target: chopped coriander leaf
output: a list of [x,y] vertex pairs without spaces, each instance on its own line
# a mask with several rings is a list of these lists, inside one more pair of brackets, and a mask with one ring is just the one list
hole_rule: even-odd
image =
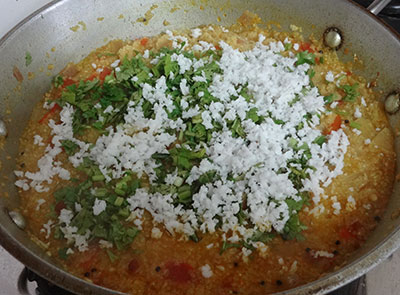
[[204,184],[213,182],[216,178],[217,175],[215,170],[210,170],[212,171],[208,171],[208,172],[201,175],[198,180],[201,184]]
[[27,51],[25,57],[25,65],[28,66],[32,63],[32,57],[30,53],[30,52]]
[[[59,223],[60,230],[66,226],[73,226],[77,228],[77,233],[83,235],[90,231],[90,237],[101,238],[113,243],[118,249],[122,249],[130,245],[138,234],[139,230],[135,227],[125,224],[125,219],[129,216],[129,211],[127,207],[129,205],[123,198],[113,195],[112,190],[117,184],[101,188],[97,188],[93,192],[93,184],[89,179],[75,186],[67,187],[63,187],[55,192],[54,196],[57,202],[63,202],[65,205],[65,209],[70,210],[74,216],[70,224]],[[95,215],[94,212],[95,200],[98,198],[103,198],[107,200],[106,207],[103,213]],[[138,179],[125,178],[126,188],[126,192],[133,193],[138,187]],[[85,170],[90,174],[97,170],[94,166],[89,170]],[[77,202],[81,208],[77,211],[76,206]],[[122,214],[125,208],[128,213],[128,215]]]
[[310,79],[312,79],[315,75],[315,71],[311,68],[310,68],[307,73]]
[[307,63],[307,64],[314,65],[315,63],[315,55],[312,53],[308,52],[308,50],[304,51],[303,51],[296,54],[297,60],[295,64],[296,66],[301,65]]
[[351,121],[349,125],[351,127],[356,129],[361,130],[361,125],[359,123],[352,121]]
[[67,254],[68,248],[62,248],[58,250],[58,255],[61,259],[65,260],[67,259],[69,255]]
[[229,243],[225,241],[224,241],[220,251],[220,255],[222,255],[227,249],[232,248],[241,248],[242,246],[242,244],[238,243]]
[[348,117],[349,115],[349,113],[345,111],[340,111],[342,110],[335,109],[334,112],[335,113],[341,116],[342,117]]
[[97,57],[100,58],[104,56],[114,56],[118,55],[116,53],[106,52],[104,53],[99,53],[98,52]]
[[322,144],[326,142],[326,137],[322,135],[318,137],[314,140],[314,144],[315,143],[321,146]]
[[341,75],[341,76],[337,78],[336,83],[338,86],[342,80],[346,78],[346,75]]
[[232,136],[235,137],[245,137],[245,133],[241,124],[241,120],[238,118],[236,118],[231,124],[230,129],[232,132]]
[[273,118],[274,123],[278,125],[282,125],[286,123],[282,120],[280,119],[277,119]]
[[292,47],[292,43],[284,43],[284,45],[285,51],[290,50]]
[[110,224],[111,229],[110,227],[108,234],[108,236],[116,246],[119,250],[123,249],[131,244],[136,236],[139,234],[139,230],[135,227],[126,227],[121,224],[122,223],[115,222]]
[[236,216],[238,219],[240,225],[243,225],[245,221],[247,218],[246,214],[243,212],[242,207],[242,205],[239,211],[236,215]]
[[196,233],[194,234],[189,237],[190,239],[191,240],[196,243],[197,243],[201,240]]
[[192,197],[191,186],[187,185],[182,185],[184,186],[179,187],[177,191],[177,202],[183,204],[188,204],[192,202]]
[[[60,229],[60,225],[59,227],[58,225],[54,227],[54,231],[53,234],[54,238],[59,240],[63,238],[64,236],[61,230]],[[53,217],[52,215],[53,218],[57,218],[57,217],[55,213]]]
[[118,259],[118,256],[114,254],[111,250],[107,249],[106,248],[106,252],[109,258],[112,263]]
[[296,94],[295,98],[291,101],[289,102],[289,106],[293,106],[296,102],[300,101],[300,96]]
[[344,85],[340,87],[344,90],[344,91],[346,95],[345,96],[343,99],[344,101],[353,102],[354,102],[359,95],[360,95],[357,91],[357,89],[359,85],[360,84],[356,83],[351,86],[349,85]]
[[291,211],[295,210],[295,211],[299,212],[302,209],[305,204],[308,204],[309,196],[307,192],[302,192],[298,195],[302,198],[298,201],[297,201],[291,198],[286,199],[286,203]]
[[268,232],[264,232],[257,230],[249,240],[253,242],[262,242],[266,244],[267,243],[271,241],[275,236],[275,234]]
[[251,244],[244,241],[242,241],[242,247],[243,247],[252,251],[256,250],[255,249],[255,247]]
[[334,95],[332,94],[329,95],[324,97],[325,104],[330,104],[332,103],[334,99]]
[[79,145],[74,142],[70,140],[63,140],[61,144],[65,152],[70,156],[75,154],[79,148]]
[[57,75],[52,79],[52,83],[55,88],[57,88],[63,85],[64,81],[62,76],[58,75]]
[[260,119],[260,115],[259,117],[257,113],[258,111],[258,109],[254,107],[255,108],[252,108],[247,112],[246,117],[248,119],[250,119],[255,123],[259,122],[261,118]]
[[295,239],[299,241],[300,241],[304,240],[304,236],[301,233],[302,231],[307,229],[307,227],[301,223],[297,214],[292,214],[285,226],[282,235],[282,237],[286,240],[291,240]]

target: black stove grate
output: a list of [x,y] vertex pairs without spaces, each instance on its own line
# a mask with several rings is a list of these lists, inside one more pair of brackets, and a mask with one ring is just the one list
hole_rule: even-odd
[[[381,19],[398,32],[400,32],[400,0],[392,0],[378,15]],[[352,0],[365,7],[368,7],[373,1],[371,0]]]
[[21,295],[34,295],[29,292],[28,287],[28,282],[35,282],[37,286],[35,290],[35,295],[74,295],[74,294],[55,285],[38,275],[32,271],[25,267],[21,273],[18,279],[18,290]]
[[[380,15],[389,16],[395,16],[399,17],[400,13],[400,0],[393,0],[381,11]],[[374,0],[352,0],[365,7],[368,7],[373,1]]]

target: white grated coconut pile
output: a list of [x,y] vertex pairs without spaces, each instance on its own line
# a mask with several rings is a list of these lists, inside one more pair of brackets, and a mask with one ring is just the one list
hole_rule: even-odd
[[[306,144],[310,149],[312,156],[308,164],[316,169],[308,169],[310,178],[303,181],[304,190],[313,193],[313,200],[317,205],[325,189],[337,175],[342,174],[343,160],[349,141],[341,129],[332,132],[321,146],[313,142],[321,133],[317,128],[320,122],[319,116],[326,111],[323,98],[315,87],[311,87],[307,70],[311,67],[307,64],[295,66],[296,58],[292,53],[287,58],[277,53],[285,49],[281,41],[263,45],[265,37],[261,35],[259,41],[252,50],[241,52],[220,41],[222,56],[218,64],[224,73],[214,75],[208,91],[220,101],[209,104],[201,114],[203,125],[211,130],[213,121],[222,124],[223,132],[214,132],[209,144],[199,145],[196,149],[206,148],[208,159],[203,159],[198,167],[193,167],[186,183],[190,184],[208,171],[215,171],[222,179],[202,186],[199,192],[193,195],[192,209],[185,209],[183,205],[174,204],[174,195],[151,194],[144,188],[138,189],[135,194],[128,197],[131,212],[142,218],[144,209],[151,214],[155,225],[162,224],[171,233],[181,233],[191,235],[198,231],[211,233],[216,231],[218,223],[222,221],[221,230],[231,237],[236,236],[246,239],[252,236],[256,230],[281,232],[289,218],[291,213],[285,200],[289,198],[299,200],[298,192],[289,178],[289,172],[277,173],[281,169],[286,168],[288,160],[301,156],[301,152],[295,153],[290,145],[290,139],[295,137],[299,146]],[[157,178],[153,168],[158,166],[151,156],[155,153],[168,153],[167,147],[177,140],[176,136],[166,133],[165,129],[185,130],[187,126],[179,119],[175,121],[168,118],[166,110],[172,110],[171,98],[166,93],[168,77],[161,76],[154,87],[147,84],[141,85],[144,98],[154,104],[155,119],[145,119],[140,105],[128,104],[124,124],[109,129],[109,134],[100,136],[93,147],[73,137],[72,130],[73,106],[65,105],[61,112],[61,123],[49,122],[53,135],[52,144],[47,145],[45,154],[38,162],[38,172],[25,172],[15,184],[25,190],[32,188],[39,192],[47,191],[45,184],[51,184],[55,176],[69,180],[69,174],[55,158],[62,151],[60,140],[69,139],[79,145],[79,151],[68,159],[76,168],[86,155],[96,162],[107,181],[122,177],[124,172],[130,170],[138,175],[147,174],[151,182]],[[90,234],[76,235],[76,228],[67,228],[71,220],[71,212],[63,208],[59,219],[67,225],[63,234],[81,250],[86,250],[85,238]],[[189,94],[187,81],[182,81],[180,88],[182,95],[183,118],[189,118],[200,114],[199,108],[190,108],[185,99]],[[177,53],[173,58],[179,63],[180,73],[200,67],[204,61],[193,61]],[[246,136],[234,138],[227,126],[227,121],[240,118]],[[244,193],[247,197],[247,207],[244,212],[255,227],[248,228],[237,219]],[[260,125],[246,118],[246,112],[255,107],[259,109],[258,115],[266,118]],[[206,50],[214,46],[203,41],[198,41],[193,50]],[[239,94],[245,84],[254,100],[249,102]],[[105,210],[105,203],[98,201],[93,211],[96,215]],[[176,45],[186,38],[167,33]],[[212,273],[207,264],[202,269],[203,276],[210,277]],[[169,184],[178,181],[176,173],[167,177]],[[228,179],[228,175],[245,176],[235,182]],[[196,38],[201,37],[201,31],[193,30],[192,35]],[[194,77],[194,81],[205,81],[204,75]],[[305,124],[301,130],[295,130],[298,124]],[[272,118],[285,122],[277,125]],[[310,121],[304,118],[311,113]],[[239,97],[232,101],[231,96]]]

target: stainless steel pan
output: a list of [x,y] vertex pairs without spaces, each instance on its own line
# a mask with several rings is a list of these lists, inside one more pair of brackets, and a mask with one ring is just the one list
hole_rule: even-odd
[[[71,275],[60,268],[38,247],[27,236],[12,220],[9,213],[18,206],[19,200],[13,185],[13,173],[18,147],[18,139],[28,119],[33,106],[49,88],[51,76],[60,71],[70,61],[78,61],[94,49],[104,44],[111,39],[119,38],[124,39],[156,34],[166,29],[176,29],[218,22],[224,25],[232,24],[245,9],[258,13],[264,20],[274,20],[282,24],[284,29],[288,29],[290,24],[301,25],[306,35],[312,33],[317,37],[321,36],[326,28],[332,26],[338,27],[344,33],[344,43],[341,52],[346,48],[351,53],[355,52],[365,63],[364,75],[371,78],[380,72],[379,81],[383,97],[399,87],[400,77],[400,40],[398,35],[383,24],[373,14],[346,0],[221,0],[166,1],[162,0],[61,0],[52,2],[30,16],[0,40],[0,114],[9,133],[3,149],[0,153],[2,168],[0,176],[4,186],[0,186],[1,191],[0,204],[0,244],[31,269],[58,285],[78,294],[121,294],[92,284]],[[400,219],[394,218],[400,207],[399,185],[396,184],[395,190],[383,220],[364,246],[355,253],[352,261],[345,267],[317,281],[279,294],[322,294],[339,287],[360,276],[385,259],[400,245]],[[17,67],[24,78],[22,83],[18,82],[12,74]],[[25,55],[28,50],[34,59],[29,66],[25,66]],[[398,126],[398,116],[392,114],[391,122],[394,127]],[[135,20],[145,16],[149,21],[149,25]],[[351,58],[352,54],[347,54],[344,58]],[[180,8],[172,13],[171,8]],[[163,26],[165,20],[171,24]],[[11,214],[17,222],[18,216]],[[380,7],[375,6],[375,13]],[[101,22],[98,17],[105,17]],[[23,227],[22,221],[18,224]]]

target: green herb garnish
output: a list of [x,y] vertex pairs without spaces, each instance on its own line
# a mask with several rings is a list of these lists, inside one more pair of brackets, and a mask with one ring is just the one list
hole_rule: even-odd
[[346,95],[345,96],[343,99],[344,101],[353,102],[356,100],[356,99],[360,94],[356,91],[359,85],[360,84],[356,83],[351,86],[349,85],[345,85],[341,86],[341,87],[344,91]]
[[352,121],[351,121],[349,125],[351,127],[356,129],[361,130],[361,125],[359,123]]
[[70,156],[74,154],[79,149],[79,145],[74,142],[70,140],[63,140],[62,142],[62,146],[65,152]]
[[242,243],[229,243],[225,241],[224,241],[220,251],[220,255],[228,249],[231,248],[241,248],[243,246]]
[[322,144],[326,142],[326,136],[322,135],[318,137],[314,140],[314,143],[318,144],[318,145],[322,146]]
[[301,65],[306,63],[311,65],[315,65],[315,55],[307,50],[305,51],[303,51],[296,54],[297,60],[298,61],[294,64],[297,66]]
[[67,254],[68,248],[62,248],[58,250],[58,255],[61,259],[65,260],[67,259],[69,255]]
[[30,52],[27,51],[25,57],[25,65],[28,66],[32,63],[32,57],[30,53]]
[[265,244],[271,241],[272,241],[275,236],[275,234],[267,232],[264,232],[257,230],[249,240],[255,242],[262,242]]

